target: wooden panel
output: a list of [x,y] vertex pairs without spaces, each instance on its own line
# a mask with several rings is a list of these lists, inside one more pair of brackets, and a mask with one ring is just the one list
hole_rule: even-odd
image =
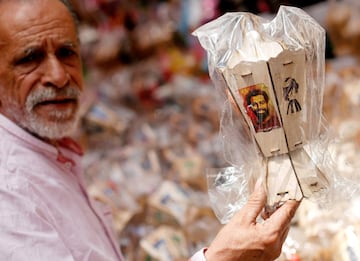
[[304,195],[304,197],[309,198],[315,198],[321,195],[325,189],[329,186],[329,182],[325,175],[321,171],[312,160],[309,156],[307,152],[302,148],[302,149],[295,150],[290,153],[291,160],[293,164],[294,168]]
[[298,180],[288,153],[274,157],[268,158],[267,165],[268,166],[267,173],[267,196],[268,194],[267,202],[268,206],[275,207],[280,203],[289,200],[302,200],[303,196],[301,188],[299,185]]
[[304,125],[307,124],[305,117],[305,95],[306,91],[305,70],[305,54],[304,50],[294,51],[285,50],[275,58],[269,59],[269,67],[280,115],[285,133],[289,151],[291,151],[302,147],[302,145],[306,143],[305,139],[306,135]]
[[[276,97],[274,93],[271,80],[268,69],[268,64],[264,61],[257,62],[241,62],[231,69],[228,68],[222,72],[231,93],[257,142],[258,146],[265,157],[269,157],[288,152],[284,132],[280,120],[279,112],[276,105]],[[253,96],[257,96],[265,100],[264,95],[268,97],[266,101],[254,100]],[[265,109],[260,110],[260,102],[266,102],[266,104],[262,105]],[[253,104],[249,101],[253,100]],[[267,117],[263,116],[267,113]]]

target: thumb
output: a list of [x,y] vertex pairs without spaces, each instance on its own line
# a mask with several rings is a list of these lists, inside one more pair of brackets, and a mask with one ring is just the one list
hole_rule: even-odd
[[261,179],[258,179],[256,183],[253,193],[250,196],[248,201],[245,205],[240,212],[242,213],[243,221],[247,223],[252,223],[256,221],[256,219],[261,212],[266,202],[266,193]]

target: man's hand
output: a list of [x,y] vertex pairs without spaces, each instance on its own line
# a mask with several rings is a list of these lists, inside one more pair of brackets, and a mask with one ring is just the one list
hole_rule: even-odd
[[291,221],[300,203],[296,201],[287,201],[268,218],[265,221],[257,223],[256,219],[262,211],[265,205],[266,199],[266,194],[264,188],[258,183],[253,193],[245,206],[233,217],[229,223],[222,228],[206,252],[205,255],[207,261],[236,261],[268,261],[275,260],[281,253],[282,246],[287,236],[290,226]]

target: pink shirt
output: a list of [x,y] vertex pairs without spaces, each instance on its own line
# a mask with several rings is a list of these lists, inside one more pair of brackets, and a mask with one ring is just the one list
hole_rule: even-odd
[[[86,190],[81,167],[81,156],[71,149],[72,146],[53,146],[33,136],[0,114],[0,254],[0,260],[19,261],[29,260],[44,261],[79,261],[105,261],[124,260],[121,254],[113,232],[110,208],[89,198]],[[197,261],[205,260],[202,249],[188,260]]]
[[[111,213],[109,209],[90,199],[86,192],[82,174],[80,156],[65,147],[57,148],[36,138],[19,127],[0,114],[0,237],[0,260],[20,261],[25,260],[43,261],[56,260],[67,261],[76,260],[103,261],[123,260],[117,243],[113,235],[110,223]],[[73,161],[66,161],[68,157]]]

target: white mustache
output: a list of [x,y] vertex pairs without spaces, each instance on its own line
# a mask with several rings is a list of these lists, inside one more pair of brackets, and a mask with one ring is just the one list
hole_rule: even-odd
[[60,89],[53,87],[47,87],[44,89],[38,89],[31,92],[28,96],[26,100],[26,107],[28,111],[30,111],[38,104],[45,101],[49,100],[53,100],[59,97],[65,97],[68,99],[73,99],[78,100],[81,94],[81,92],[79,89],[75,87],[70,86]]

